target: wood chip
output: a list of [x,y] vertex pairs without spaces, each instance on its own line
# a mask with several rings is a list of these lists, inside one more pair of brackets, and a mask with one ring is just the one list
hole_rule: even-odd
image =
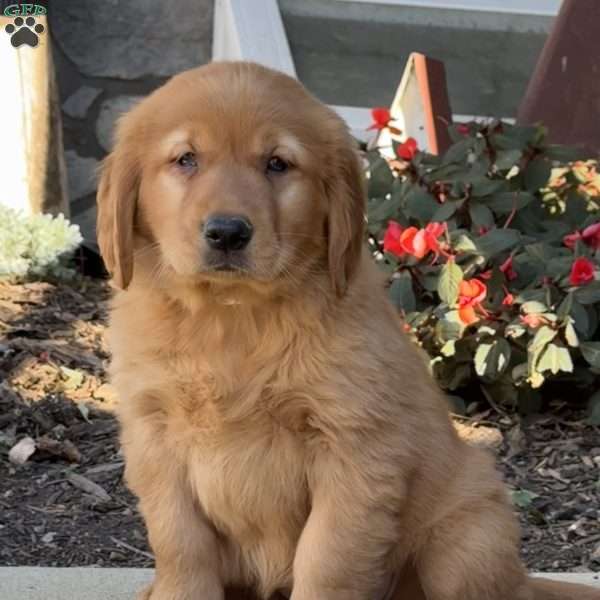
[[93,495],[102,501],[107,502],[111,500],[110,496],[102,486],[77,473],[69,473],[66,478],[71,484],[85,492]]
[[13,464],[22,465],[26,463],[36,450],[36,444],[32,437],[27,436],[23,438],[9,450],[9,459]]
[[55,456],[67,459],[70,462],[77,463],[81,462],[82,458],[81,454],[75,445],[71,441],[67,440],[59,441],[46,436],[41,436],[37,441],[37,446],[38,450],[47,452]]

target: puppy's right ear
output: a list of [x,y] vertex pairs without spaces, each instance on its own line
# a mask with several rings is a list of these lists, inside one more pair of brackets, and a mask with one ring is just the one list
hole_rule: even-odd
[[127,152],[125,140],[118,140],[115,150],[103,161],[97,195],[97,237],[102,257],[115,285],[122,289],[127,289],[133,274],[133,233],[138,191],[139,175],[136,157]]

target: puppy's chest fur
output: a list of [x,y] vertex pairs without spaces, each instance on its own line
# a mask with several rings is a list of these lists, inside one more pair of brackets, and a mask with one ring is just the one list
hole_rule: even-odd
[[318,436],[311,420],[311,398],[296,383],[284,367],[285,357],[269,365],[243,360],[243,367],[234,354],[223,362],[202,354],[202,358],[179,355],[162,364],[173,394],[168,400],[165,437],[169,444],[175,443],[177,458],[185,462],[192,489],[204,512],[224,540],[223,550],[230,555],[224,563],[238,566],[239,572],[230,574],[233,579],[258,578],[269,590],[288,585],[296,545],[310,509],[310,501],[307,480],[312,448]]

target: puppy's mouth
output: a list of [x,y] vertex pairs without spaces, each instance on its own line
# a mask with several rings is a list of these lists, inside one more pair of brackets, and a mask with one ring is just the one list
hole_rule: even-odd
[[245,257],[227,253],[222,255],[205,257],[203,273],[218,277],[231,278],[246,278],[251,276],[252,272]]

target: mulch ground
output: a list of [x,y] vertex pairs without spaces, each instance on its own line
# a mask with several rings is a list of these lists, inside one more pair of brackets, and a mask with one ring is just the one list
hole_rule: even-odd
[[[105,370],[109,356],[103,335],[106,327],[108,288],[103,280],[84,279],[75,284],[34,283],[19,285],[0,283],[0,565],[76,566],[151,566],[153,562],[135,500],[123,484],[123,458],[119,450],[118,427],[114,417],[115,392],[107,382]],[[584,414],[565,402],[556,402],[551,412],[524,420],[515,415],[484,411],[460,420],[461,434],[474,443],[482,443],[494,449],[506,481],[510,485],[523,530],[523,558],[531,571],[600,571],[600,429],[585,425]]]

